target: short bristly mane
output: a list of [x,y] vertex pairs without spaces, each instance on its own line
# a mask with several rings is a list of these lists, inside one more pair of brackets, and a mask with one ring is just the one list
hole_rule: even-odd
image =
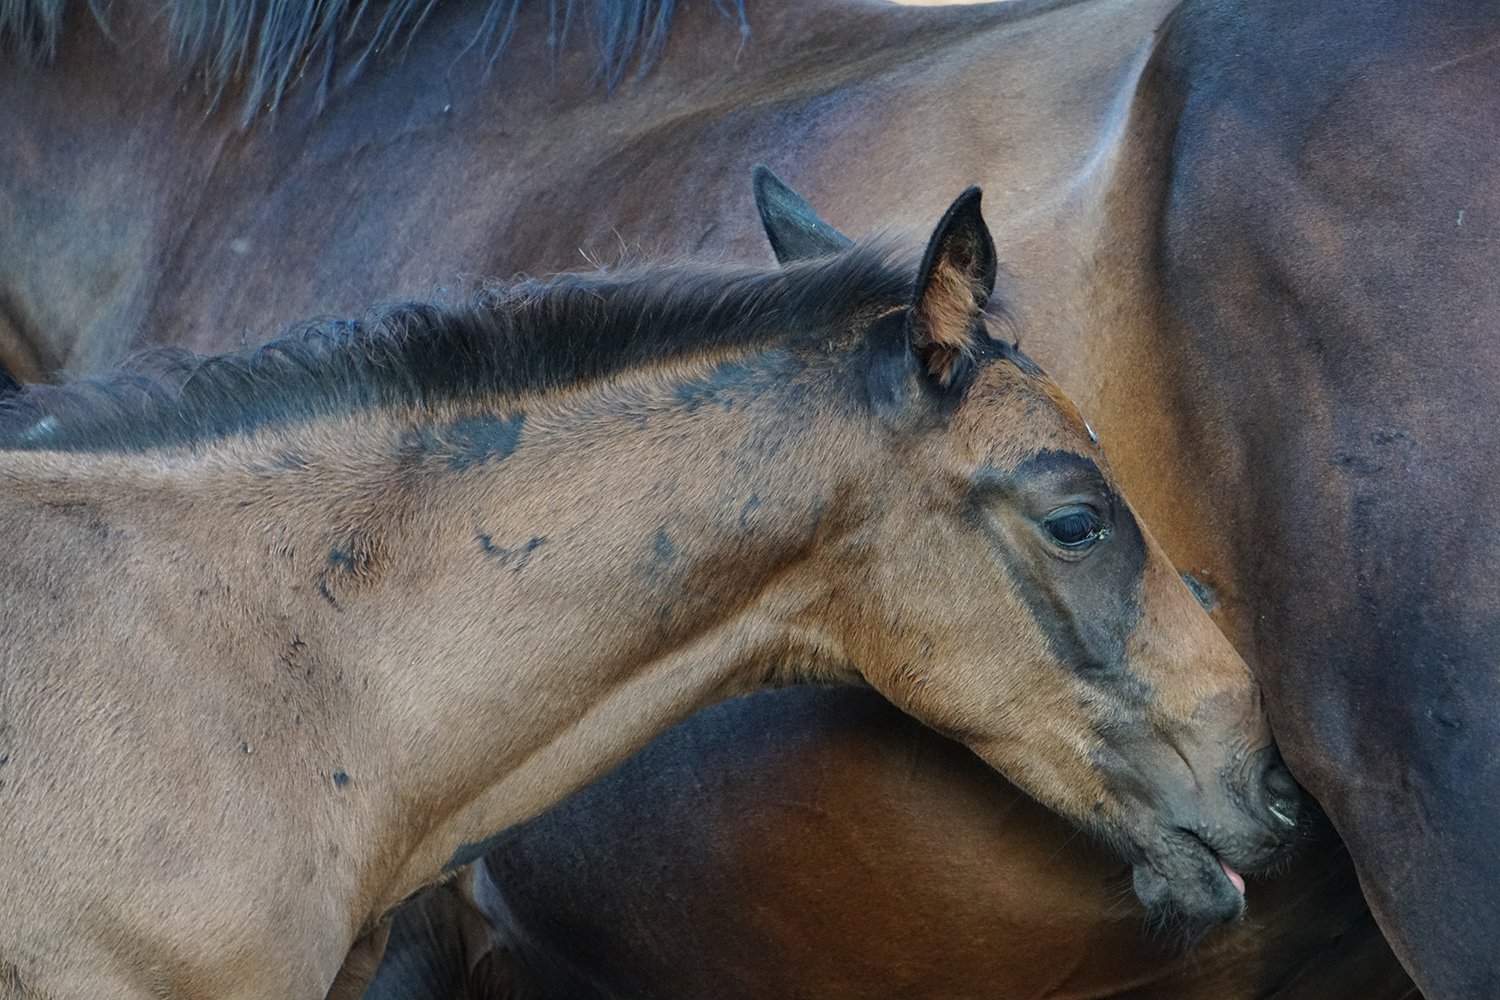
[[594,380],[652,362],[763,343],[815,343],[847,330],[853,321],[908,302],[915,269],[891,264],[890,247],[876,242],[829,259],[772,270],[705,266],[658,267],[632,275],[571,275],[484,292],[463,309],[424,304],[394,306],[367,320],[324,322],[250,352],[204,358],[171,348],[148,352],[111,377],[56,386],[32,386],[0,403],[0,449],[122,451],[195,444],[273,424],[286,424],[385,406],[421,406],[494,394],[513,396]]
[[[304,76],[318,81],[320,108],[331,86],[349,82],[379,53],[401,53],[441,0],[174,0],[167,0],[172,35],[184,61],[203,72],[210,94],[219,95],[233,81],[244,82],[243,118],[247,123],[264,109],[274,109],[292,86]],[[556,54],[567,44],[570,31],[588,33],[598,53],[597,77],[609,92],[622,80],[633,62],[641,76],[648,72],[666,44],[677,0],[544,0],[549,5],[551,32],[547,40]],[[0,47],[30,58],[50,58],[60,39],[69,0],[0,0]],[[509,41],[521,4],[541,0],[490,0],[472,46],[485,58],[494,61]],[[737,21],[742,39],[750,33],[743,0],[713,0],[725,17]],[[108,32],[109,4],[90,0],[90,10]]]

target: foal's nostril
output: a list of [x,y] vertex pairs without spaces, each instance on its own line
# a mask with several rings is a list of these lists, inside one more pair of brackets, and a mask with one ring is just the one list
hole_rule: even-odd
[[1284,825],[1290,827],[1295,827],[1297,822],[1294,816],[1295,810],[1291,803],[1274,799],[1269,799],[1267,805],[1268,812]]
[[1290,773],[1279,759],[1274,759],[1268,763],[1262,778],[1265,795],[1266,808],[1278,822],[1288,827],[1295,827],[1300,806],[1300,790]]

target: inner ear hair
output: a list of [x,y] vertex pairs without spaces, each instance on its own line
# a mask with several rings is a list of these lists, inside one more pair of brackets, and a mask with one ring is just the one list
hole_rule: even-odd
[[927,372],[945,386],[949,385],[962,359],[973,357],[978,347],[979,328],[982,311],[975,299],[986,291],[975,281],[969,268],[951,265],[941,258],[931,272],[927,288],[913,311],[912,349]]

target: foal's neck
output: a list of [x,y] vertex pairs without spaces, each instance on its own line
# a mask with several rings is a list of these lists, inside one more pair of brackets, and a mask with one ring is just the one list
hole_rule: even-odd
[[734,361],[681,363],[592,387],[484,407],[428,411],[347,432],[364,438],[377,457],[340,482],[337,455],[308,455],[283,447],[282,476],[289,505],[272,528],[245,524],[247,538],[285,532],[302,565],[307,606],[330,650],[369,678],[370,708],[379,724],[351,734],[384,769],[389,786],[370,805],[398,801],[409,807],[380,817],[383,855],[401,859],[371,903],[377,910],[471,856],[487,836],[534,814],[605,772],[657,733],[706,704],[793,679],[853,679],[836,641],[797,624],[826,595],[816,566],[828,532],[825,519],[862,461],[857,415],[814,411],[794,389],[806,373],[774,351]]

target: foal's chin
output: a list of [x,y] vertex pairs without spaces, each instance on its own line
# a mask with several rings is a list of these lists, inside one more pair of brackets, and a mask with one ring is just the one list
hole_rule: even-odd
[[1211,927],[1238,919],[1245,912],[1245,898],[1241,887],[1236,885],[1217,854],[1191,834],[1184,836],[1169,836],[1147,853],[1139,850],[1132,852],[1132,883],[1135,894],[1160,924],[1178,930],[1190,944]]

